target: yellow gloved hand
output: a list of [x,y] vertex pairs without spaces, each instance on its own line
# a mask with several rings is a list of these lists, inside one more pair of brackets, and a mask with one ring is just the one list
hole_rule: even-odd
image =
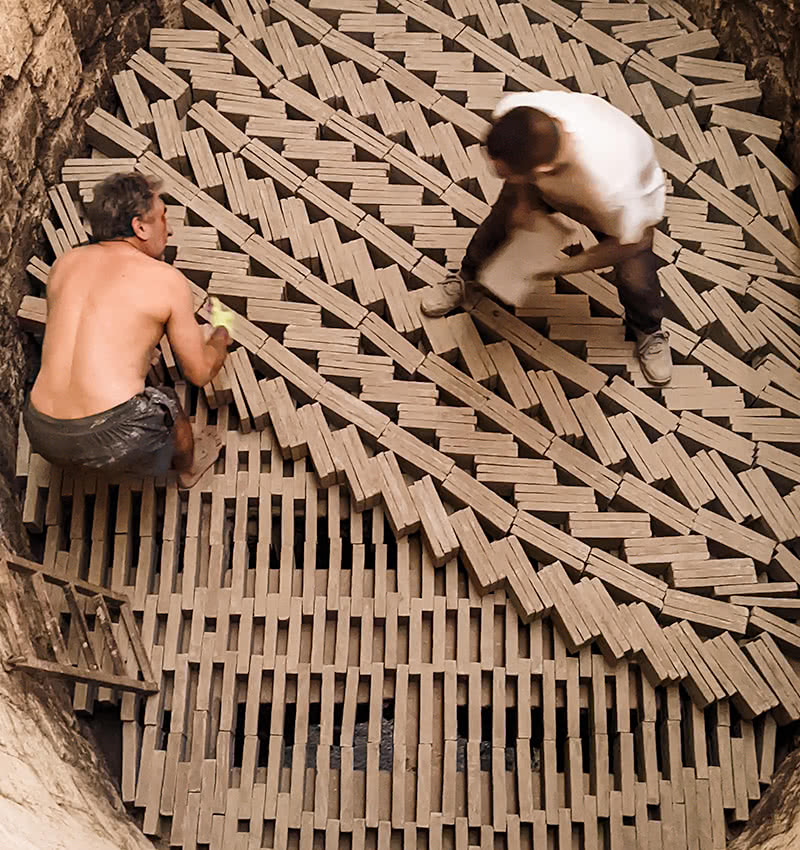
[[213,327],[224,327],[229,334],[232,331],[234,319],[234,313],[229,309],[217,298],[213,296],[211,298],[211,323]]

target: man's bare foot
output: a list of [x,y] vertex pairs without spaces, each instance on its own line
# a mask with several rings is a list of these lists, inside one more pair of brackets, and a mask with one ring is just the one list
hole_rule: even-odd
[[194,434],[194,453],[192,466],[189,470],[178,474],[178,486],[187,489],[193,487],[200,479],[206,471],[217,460],[223,445],[223,441],[215,428],[205,427]]

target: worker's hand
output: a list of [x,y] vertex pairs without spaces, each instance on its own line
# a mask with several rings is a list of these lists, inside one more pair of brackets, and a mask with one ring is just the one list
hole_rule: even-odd
[[231,310],[216,297],[212,296],[209,300],[211,311],[210,321],[213,326],[218,327],[222,327],[230,331],[233,328],[235,313]]
[[224,347],[226,349],[232,344],[233,340],[229,333],[224,327],[218,326],[213,329],[209,337],[209,343]]
[[203,335],[203,342],[208,343],[213,335],[216,329],[213,325],[209,324],[202,324],[201,327],[201,331]]
[[552,280],[554,278],[562,273],[561,268],[554,265],[552,268],[548,268],[537,272],[530,276],[532,283],[540,283]]
[[224,340],[224,345],[229,346],[233,341],[228,332],[224,327],[220,326],[216,327],[209,324],[203,324],[201,328],[204,343],[208,344],[214,339]]

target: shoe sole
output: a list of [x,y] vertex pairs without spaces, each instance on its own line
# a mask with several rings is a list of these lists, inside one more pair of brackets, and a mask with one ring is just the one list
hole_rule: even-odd
[[661,381],[654,380],[643,371],[642,369],[642,374],[649,383],[654,386],[664,386],[670,383],[672,375],[666,379]]
[[445,316],[460,306],[459,304],[458,305],[441,310],[437,309],[429,310],[422,306],[420,308],[420,312],[425,316],[429,318],[440,318]]

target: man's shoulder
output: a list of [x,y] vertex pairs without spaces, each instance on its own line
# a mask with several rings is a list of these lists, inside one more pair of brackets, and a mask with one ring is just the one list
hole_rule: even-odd
[[52,270],[63,269],[89,261],[96,255],[98,246],[94,244],[86,244],[74,247],[57,257],[52,267]]
[[48,292],[53,293],[60,290],[68,282],[82,277],[82,273],[94,260],[97,246],[91,244],[74,247],[57,257],[50,269],[48,277]]
[[148,314],[165,324],[170,315],[186,297],[187,280],[181,272],[167,263],[154,258],[145,256],[135,259],[136,271],[129,279],[135,282],[135,298]]
[[172,309],[186,303],[187,299],[195,299],[194,290],[198,288],[178,269],[163,261],[153,260],[158,265],[158,269],[150,279],[154,287],[158,290],[159,294],[168,300]]
[[146,273],[150,277],[154,277],[164,280],[184,280],[183,276],[180,271],[163,261],[149,256],[142,252],[127,250],[122,253],[122,249],[118,245],[112,248],[94,243],[75,247],[66,252],[57,259],[53,266],[53,271],[60,269],[77,268],[84,266],[102,267],[107,264],[115,269],[126,268],[139,270]]
[[162,286],[167,285],[171,287],[178,287],[186,285],[186,279],[180,271],[165,261],[142,254],[138,257],[134,257],[133,261],[142,271],[146,273],[149,281]]

